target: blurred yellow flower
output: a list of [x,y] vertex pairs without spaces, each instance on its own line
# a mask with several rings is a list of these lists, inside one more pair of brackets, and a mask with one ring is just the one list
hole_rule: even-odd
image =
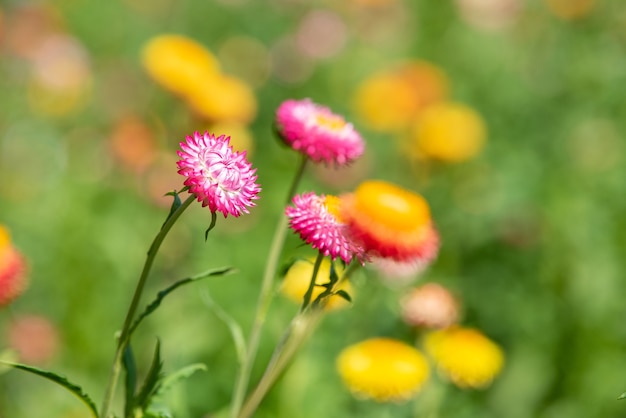
[[[313,273],[314,263],[314,259],[296,261],[289,269],[283,280],[280,290],[283,295],[297,303],[302,303]],[[321,285],[329,282],[331,263],[329,259],[325,258],[320,266],[316,280],[316,285]],[[349,302],[340,296],[334,295],[329,298],[327,303],[324,309],[331,310],[335,310],[349,306]],[[343,290],[353,297],[353,288],[348,280],[343,280],[337,286],[336,290]],[[311,299],[313,302],[325,289],[320,286],[316,286],[313,291]],[[340,279],[343,269],[339,263],[335,263],[335,268]]]
[[230,136],[230,144],[234,150],[239,152],[246,151],[248,159],[253,155],[255,147],[254,137],[253,134],[247,126],[241,123],[228,121],[222,121],[208,125],[207,131],[215,133],[215,134],[222,133],[227,136]]
[[344,383],[356,396],[373,399],[379,402],[404,401],[418,393],[430,375],[429,365],[422,353],[415,348],[403,342],[387,338],[373,338],[348,347],[341,352],[337,359],[337,368]]
[[187,94],[188,105],[202,117],[211,121],[226,121],[233,122],[248,123],[252,121],[256,115],[257,107],[256,99],[250,87],[239,79],[228,75],[212,74],[206,74],[202,81],[196,84],[193,90]]
[[249,85],[239,78],[222,73],[218,61],[209,51],[196,41],[180,35],[162,35],[154,38],[147,43],[142,52],[143,65],[150,76],[160,85],[185,99],[187,103],[200,117],[213,122],[222,121],[248,123],[252,121],[256,115],[257,109],[256,99]]
[[486,126],[481,116],[474,110],[466,105],[449,102],[443,102],[429,107],[418,117],[414,126],[413,135],[411,139],[411,152],[414,156],[430,158],[447,162],[460,162],[470,159],[478,154],[482,149],[486,140]]
[[390,69],[376,73],[362,83],[357,89],[354,96],[354,107],[357,114],[369,128],[379,131],[391,132],[405,129],[424,108],[447,97],[449,84],[446,74],[437,67],[429,63],[420,61],[415,61],[398,65]]
[[159,84],[173,92],[184,96],[193,92],[208,74],[219,74],[220,70],[217,60],[205,47],[193,40],[182,35],[166,34],[152,38],[142,49],[142,63],[149,75]]
[[565,20],[574,20],[582,18],[590,14],[593,10],[595,6],[595,0],[546,0],[548,7],[553,14],[559,18]]
[[436,331],[427,335],[425,341],[425,347],[428,353],[432,356],[440,371],[456,385],[463,388],[480,388],[488,386],[494,378],[502,369],[504,362],[504,355],[502,349],[479,331],[471,328],[452,327],[447,329]]

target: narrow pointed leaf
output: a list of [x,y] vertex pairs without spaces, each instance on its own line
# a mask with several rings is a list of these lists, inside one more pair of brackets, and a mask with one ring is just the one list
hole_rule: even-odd
[[617,399],[620,400],[626,399],[626,392],[625,392],[621,394]]
[[161,384],[158,389],[157,393],[158,397],[162,395],[178,383],[188,378],[195,373],[199,371],[207,371],[206,365],[199,363],[196,363],[189,365],[182,368],[173,373],[170,374],[163,378]]
[[154,301],[152,301],[138,317],[130,328],[127,337],[128,340],[132,334],[141,322],[144,319],[157,309],[160,305],[163,299],[170,293],[179,287],[205,278],[225,275],[233,272],[236,270],[228,266],[223,268],[215,269],[202,273],[198,275],[182,279],[176,282],[158,293]]
[[179,193],[174,190],[174,191],[166,193],[166,196],[173,196],[173,200],[169,213],[164,222],[164,225],[182,204],[182,202],[179,196]]
[[211,212],[211,216],[212,216],[210,225],[209,226],[205,232],[205,241],[207,241],[209,232],[215,227],[217,219],[217,215],[216,212]]
[[246,356],[246,344],[242,329],[235,319],[231,316],[212,299],[208,291],[202,293],[204,302],[218,317],[221,320],[225,323],[229,330],[234,343],[239,364],[243,362]]
[[23,370],[45,378],[54,382],[68,390],[84,402],[91,411],[93,416],[97,418],[98,414],[95,404],[91,398],[85,393],[83,391],[81,387],[72,383],[65,377],[49,371],[18,363],[3,361],[3,363],[17,369]]
[[122,363],[126,374],[125,377],[125,418],[132,418],[134,413],[135,403],[134,404],[136,385],[136,368],[133,351],[129,343],[125,349],[123,356],[123,361]]
[[161,360],[160,349],[160,342],[158,339],[157,341],[151,366],[145,379],[142,387],[134,401],[134,405],[144,411],[150,403],[152,396],[157,393],[161,384],[161,381],[163,377],[162,368],[163,364]]
[[334,294],[341,297],[347,301],[352,303],[352,299],[350,295],[344,290],[337,290]]

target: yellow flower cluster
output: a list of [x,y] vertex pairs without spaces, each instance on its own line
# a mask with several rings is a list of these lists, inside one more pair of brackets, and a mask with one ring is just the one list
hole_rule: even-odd
[[389,69],[378,72],[366,79],[356,90],[354,97],[354,107],[361,120],[371,129],[396,135],[404,140],[408,155],[413,158],[424,158],[453,163],[464,161],[474,157],[482,150],[486,137],[486,129],[484,121],[476,111],[465,105],[454,102],[448,97],[449,81],[443,70],[429,63],[422,61],[411,61],[395,65]]
[[152,38],[144,47],[142,53],[142,62],[149,75],[161,86],[184,99],[189,106],[201,117],[212,122],[237,122],[245,124],[253,120],[256,115],[257,107],[256,99],[250,87],[240,79],[223,73],[217,60],[206,48],[196,41],[181,35],[166,34]]
[[[337,358],[337,369],[346,387],[357,397],[370,398],[379,402],[392,402],[405,401],[418,394],[429,378],[430,374],[430,366],[426,358],[417,348],[397,340],[386,338],[373,338],[352,345],[344,349]],[[426,336],[425,349],[441,374],[460,388],[485,388],[498,375],[504,365],[504,356],[500,347],[477,330],[468,328],[452,327],[446,329],[435,331]]]

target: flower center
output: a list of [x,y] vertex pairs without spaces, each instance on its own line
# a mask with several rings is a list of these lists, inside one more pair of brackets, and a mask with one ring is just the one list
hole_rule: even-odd
[[345,127],[346,123],[342,118],[335,115],[318,113],[315,117],[316,124],[334,131],[340,131]]
[[430,222],[430,211],[427,202],[419,195],[382,181],[368,181],[362,183],[357,189],[355,193],[356,199],[356,210],[364,214],[374,221],[384,225],[392,229],[400,231],[413,230],[421,227]]
[[209,181],[226,192],[238,192],[245,183],[240,168],[235,160],[216,152],[208,152],[204,159],[207,176]]
[[330,195],[326,195],[324,200],[324,204],[328,212],[335,217],[338,222],[342,223],[342,220],[340,212],[340,204],[341,200],[336,196]]

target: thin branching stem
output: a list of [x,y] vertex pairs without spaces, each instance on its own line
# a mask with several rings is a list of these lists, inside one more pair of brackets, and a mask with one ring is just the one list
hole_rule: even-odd
[[170,214],[153,241],[148,251],[147,256],[132,299],[126,315],[118,341],[108,384],[105,393],[100,413],[100,418],[109,418],[117,384],[121,370],[121,362],[124,351],[129,341],[131,326],[148,277],[155,258],[161,245],[171,228],[180,216],[195,199],[193,194],[174,211]]

